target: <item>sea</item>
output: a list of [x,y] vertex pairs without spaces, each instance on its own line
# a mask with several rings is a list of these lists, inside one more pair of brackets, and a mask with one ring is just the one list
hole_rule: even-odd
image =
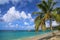
[[33,31],[21,30],[17,31],[19,30],[15,31],[9,30],[0,30],[0,40],[18,40],[18,39],[22,40],[22,38],[32,37],[38,35],[44,34],[50,32],[50,30],[43,31],[41,30],[38,32]]

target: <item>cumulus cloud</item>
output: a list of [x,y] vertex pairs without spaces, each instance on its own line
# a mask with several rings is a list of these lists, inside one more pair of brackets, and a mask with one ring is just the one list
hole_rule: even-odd
[[7,12],[4,16],[3,14],[3,17],[2,17],[5,22],[9,22],[14,21],[14,20],[23,18],[24,19],[30,19],[31,21],[35,20],[31,17],[31,14],[29,13],[25,14],[27,13],[23,11],[20,11],[22,12],[16,11],[15,7],[11,7]]
[[16,11],[14,6],[13,8],[12,6],[12,9],[11,7],[3,17],[3,20],[7,22],[14,21],[12,20],[19,19],[20,18],[20,14],[19,11]]
[[30,19],[31,21],[35,21],[34,20],[29,12],[27,15],[26,12],[22,11],[20,14],[20,16],[24,19]]
[[27,19],[27,17],[28,17],[24,11],[22,11],[20,15],[23,19]]
[[28,15],[28,18],[32,18],[30,12]]

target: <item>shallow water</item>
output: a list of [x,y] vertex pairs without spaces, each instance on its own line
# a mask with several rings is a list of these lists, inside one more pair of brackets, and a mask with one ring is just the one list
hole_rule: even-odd
[[37,32],[39,33],[34,32],[30,32],[24,31],[26,32],[14,31],[4,31],[6,32],[2,31],[0,33],[0,40],[14,40],[20,38],[21,39],[26,37],[30,37],[33,36],[31,37],[38,35],[39,35],[50,32],[48,29],[47,31],[43,32],[44,31]]

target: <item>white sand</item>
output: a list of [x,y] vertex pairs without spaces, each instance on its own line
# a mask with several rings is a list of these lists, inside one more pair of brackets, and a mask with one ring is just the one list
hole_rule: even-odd
[[[33,37],[24,38],[21,40],[37,40],[48,36],[52,36],[52,33],[50,32],[42,35],[38,35]],[[48,40],[53,40],[53,39],[57,40],[58,39],[59,40],[60,38],[53,37]],[[60,32],[56,31],[53,32],[60,35]]]

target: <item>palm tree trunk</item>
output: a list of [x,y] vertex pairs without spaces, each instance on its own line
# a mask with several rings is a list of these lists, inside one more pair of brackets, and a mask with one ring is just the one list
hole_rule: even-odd
[[53,30],[52,27],[52,19],[50,17],[50,26],[51,32]]
[[52,19],[50,17],[50,28],[53,36],[57,36],[56,35],[53,30],[52,23]]

